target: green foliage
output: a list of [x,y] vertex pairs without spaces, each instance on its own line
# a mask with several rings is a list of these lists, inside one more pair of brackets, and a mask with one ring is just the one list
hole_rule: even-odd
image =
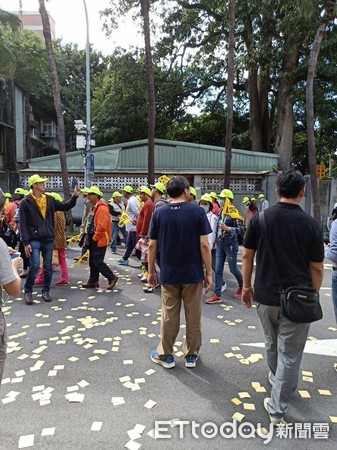
[[53,115],[53,107],[51,87],[50,74],[47,55],[43,41],[33,32],[24,28],[21,32],[12,37],[9,34],[8,38],[12,44],[15,61],[15,77],[21,86],[30,93],[31,101],[40,111],[42,110]]
[[8,42],[5,37],[6,35],[10,35],[14,37],[15,35],[20,29],[22,25],[20,19],[15,15],[0,8],[0,76],[4,79],[12,75],[15,66],[14,61],[14,56],[12,52],[12,47],[10,41]]

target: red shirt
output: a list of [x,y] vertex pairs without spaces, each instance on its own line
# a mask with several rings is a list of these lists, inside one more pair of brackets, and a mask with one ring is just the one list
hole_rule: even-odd
[[147,237],[147,236],[149,229],[151,219],[154,207],[154,202],[153,204],[152,200],[147,200],[144,204],[140,211],[140,213],[137,219],[136,226],[136,230],[138,238],[139,237]]

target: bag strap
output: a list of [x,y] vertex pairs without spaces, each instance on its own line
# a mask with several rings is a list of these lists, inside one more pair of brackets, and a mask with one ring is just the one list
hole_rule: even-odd
[[262,233],[266,246],[269,257],[271,264],[271,268],[278,283],[279,287],[280,293],[284,292],[284,291],[277,267],[275,260],[270,244],[267,233],[267,226],[265,218],[264,212],[260,212],[259,215],[259,221]]

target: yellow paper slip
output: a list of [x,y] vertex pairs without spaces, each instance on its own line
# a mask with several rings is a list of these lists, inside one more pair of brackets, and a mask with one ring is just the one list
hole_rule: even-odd
[[246,410],[252,410],[256,411],[254,410],[256,409],[254,404],[248,403],[243,403],[243,408]]
[[318,389],[319,394],[325,396],[330,396],[332,395],[330,391],[328,390]]
[[232,419],[234,419],[238,421],[239,422],[240,422],[244,419],[245,415],[238,412],[237,412],[233,414]]
[[305,390],[299,390],[298,392],[301,397],[304,398],[311,398],[311,396],[309,392]]

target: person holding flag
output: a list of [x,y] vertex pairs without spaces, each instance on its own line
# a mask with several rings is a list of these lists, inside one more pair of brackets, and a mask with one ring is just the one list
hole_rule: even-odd
[[238,238],[239,235],[244,233],[243,218],[233,203],[234,196],[232,191],[228,189],[224,189],[219,196],[220,200],[219,201],[221,208],[219,212],[217,235],[217,241],[215,269],[215,287],[214,294],[206,300],[206,304],[221,303],[221,289],[223,282],[223,277],[224,265],[227,258],[230,271],[235,277],[238,283],[238,290],[233,296],[233,298],[240,299],[241,297],[243,284],[241,271],[237,268]]

